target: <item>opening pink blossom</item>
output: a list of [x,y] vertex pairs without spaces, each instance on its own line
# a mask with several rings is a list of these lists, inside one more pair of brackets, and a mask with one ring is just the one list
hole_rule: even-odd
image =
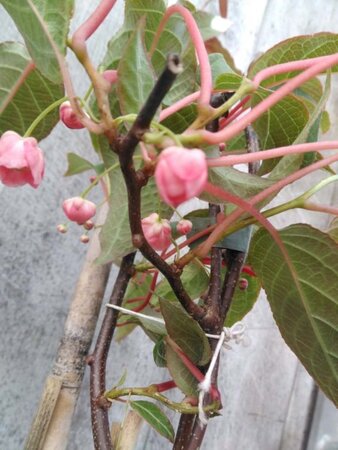
[[39,147],[36,139],[32,137],[23,138],[14,131],[7,131],[1,136],[0,143],[0,179],[2,183],[9,187],[15,187],[30,183],[32,187],[37,188],[41,182],[44,172],[44,162],[43,153]]
[[192,229],[192,227],[193,225],[191,221],[186,219],[183,219],[179,221],[177,225],[177,230],[180,234],[185,235],[189,233]]
[[68,219],[77,223],[81,225],[93,217],[96,213],[96,205],[92,202],[81,197],[74,197],[68,199],[63,202],[63,210]]
[[168,220],[164,219],[161,219],[157,213],[152,213],[147,217],[142,220],[142,228],[146,239],[151,246],[156,250],[165,250],[171,243],[171,228]]
[[155,172],[155,177],[158,189],[161,196],[164,201],[172,206],[176,206],[198,195],[203,191],[208,175],[207,165],[205,153],[198,149],[189,149],[173,146],[167,148],[160,154]]
[[64,101],[61,105],[59,109],[59,115],[60,119],[68,128],[73,129],[81,129],[85,128],[85,127],[78,118],[74,112],[69,101]]

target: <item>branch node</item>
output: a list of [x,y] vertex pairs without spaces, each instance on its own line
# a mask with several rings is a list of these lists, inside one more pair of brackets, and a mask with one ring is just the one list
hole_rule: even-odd
[[103,396],[101,396],[97,398],[96,403],[97,407],[102,408],[100,409],[108,410],[111,406],[111,402]]
[[145,239],[143,235],[141,234],[135,234],[133,235],[132,236],[132,241],[133,245],[135,248],[139,248],[143,246],[145,242]]

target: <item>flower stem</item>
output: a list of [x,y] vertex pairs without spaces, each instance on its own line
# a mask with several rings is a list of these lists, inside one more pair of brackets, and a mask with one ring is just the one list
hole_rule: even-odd
[[43,111],[39,114],[29,127],[25,133],[23,137],[27,137],[31,136],[31,135],[34,130],[45,117],[52,111],[60,105],[65,101],[67,100],[67,96],[65,96],[60,99],[54,102],[50,105]]
[[[193,406],[188,403],[183,403],[173,402],[163,395],[159,393],[156,385],[151,385],[147,387],[141,387],[137,388],[133,387],[129,388],[130,387],[119,389],[114,389],[105,393],[104,396],[107,400],[112,401],[117,399],[122,396],[144,396],[161,402],[170,409],[181,413],[190,414],[198,414],[198,406]],[[204,407],[204,412],[215,412],[219,410],[220,405],[219,401],[214,401],[214,402]]]
[[80,197],[85,198],[86,198],[89,193],[97,184],[97,182],[110,172],[115,169],[119,167],[120,165],[119,163],[115,163],[110,167],[106,169],[106,170],[96,177],[96,178],[80,195]]

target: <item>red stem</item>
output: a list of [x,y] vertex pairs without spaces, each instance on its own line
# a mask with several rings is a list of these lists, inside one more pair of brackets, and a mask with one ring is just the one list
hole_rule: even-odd
[[212,74],[207,51],[201,34],[197,24],[193,16],[189,10],[180,5],[176,4],[168,8],[160,23],[155,35],[149,54],[152,55],[156,47],[157,43],[166,23],[171,16],[176,13],[180,14],[183,18],[185,22],[192,41],[197,54],[200,67],[201,85],[200,93],[198,103],[202,106],[209,107],[212,88]]

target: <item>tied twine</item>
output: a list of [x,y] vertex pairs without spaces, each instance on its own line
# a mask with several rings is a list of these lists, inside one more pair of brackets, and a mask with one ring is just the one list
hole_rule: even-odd
[[198,401],[199,419],[202,425],[206,425],[208,421],[208,418],[203,408],[203,406],[205,395],[209,393],[212,385],[211,382],[211,377],[221,350],[222,346],[227,349],[233,349],[227,342],[234,341],[237,345],[243,342],[246,326],[241,322],[237,322],[231,328],[224,327],[222,332],[219,336],[217,335],[211,335],[205,334],[209,337],[215,338],[219,339],[214,353],[208,369],[206,373],[203,381],[199,383],[198,387],[199,389],[199,403]]
[[[237,345],[244,341],[246,327],[245,324],[239,321],[230,327],[224,327],[220,335],[216,335],[207,333],[205,334],[208,338],[219,339],[208,369],[203,380],[198,384],[199,392],[199,403],[198,401],[199,419],[202,425],[206,425],[208,421],[208,418],[203,408],[203,406],[205,395],[209,393],[212,385],[211,380],[212,373],[214,369],[222,347],[226,349],[233,349],[229,344],[230,341],[234,341]],[[164,320],[158,317],[154,317],[150,316],[124,308],[120,306],[110,304],[106,304],[106,307],[112,308],[125,314],[156,322],[165,325]]]

